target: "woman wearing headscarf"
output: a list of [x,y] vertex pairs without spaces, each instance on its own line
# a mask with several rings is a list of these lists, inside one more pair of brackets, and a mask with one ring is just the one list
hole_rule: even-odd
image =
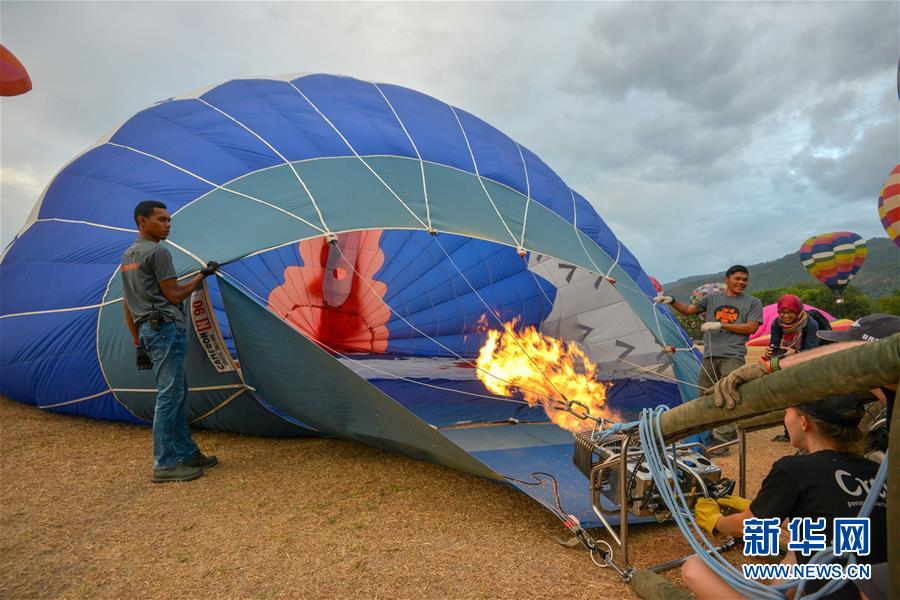
[[777,303],[778,317],[772,322],[770,330],[770,345],[766,351],[766,358],[770,358],[777,349],[784,349],[786,354],[791,354],[818,347],[819,341],[817,334],[819,329],[817,321],[808,315],[800,298],[792,294],[785,294],[779,298]]

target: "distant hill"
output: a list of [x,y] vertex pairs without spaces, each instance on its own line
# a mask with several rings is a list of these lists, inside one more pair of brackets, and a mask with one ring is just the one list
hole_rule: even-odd
[[[869,252],[865,263],[851,283],[871,299],[890,295],[893,290],[900,289],[900,250],[889,238],[871,238],[867,242]],[[751,273],[749,291],[771,289],[785,287],[800,283],[810,283],[816,281],[802,266],[797,253],[792,253],[775,260],[747,266]],[[724,272],[686,277],[664,285],[665,292],[685,302],[692,291],[701,284],[724,280]]]

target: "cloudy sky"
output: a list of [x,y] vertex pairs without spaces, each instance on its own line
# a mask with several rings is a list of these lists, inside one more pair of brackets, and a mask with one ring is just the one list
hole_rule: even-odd
[[155,101],[235,77],[321,71],[395,83],[422,91],[478,115],[542,157],[569,185],[587,197],[650,273],[663,280],[722,269],[732,262],[754,263],[795,251],[806,237],[817,232],[848,229],[867,237],[884,236],[876,211],[877,194],[900,154],[897,85],[900,21],[897,2],[716,3],[241,3],[79,3],[8,2],[0,2],[0,40],[28,67],[35,89],[24,96],[0,99],[0,191],[3,247],[14,238],[43,189],[62,166],[112,128]]

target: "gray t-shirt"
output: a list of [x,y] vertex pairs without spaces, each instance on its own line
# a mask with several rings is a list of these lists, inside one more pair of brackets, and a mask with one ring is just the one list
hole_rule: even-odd
[[161,312],[165,322],[174,322],[181,327],[185,327],[185,317],[180,307],[169,302],[162,293],[158,282],[176,277],[176,272],[171,255],[167,249],[160,244],[138,238],[124,253],[120,268],[126,300],[133,319],[136,324],[147,319],[151,310],[155,308]]
[[[724,293],[718,293],[709,295],[697,303],[701,312],[706,312],[706,322],[713,322],[717,321],[728,324],[741,324],[750,321],[762,323],[762,305],[760,300],[752,296],[741,294],[734,296],[729,296]],[[704,332],[704,357],[744,357],[747,351],[746,344],[750,335],[742,335],[720,329]]]

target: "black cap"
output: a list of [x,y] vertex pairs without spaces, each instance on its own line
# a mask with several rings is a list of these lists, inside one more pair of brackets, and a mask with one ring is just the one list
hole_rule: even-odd
[[809,415],[828,423],[844,427],[857,427],[864,413],[862,402],[857,394],[846,394],[829,396],[824,399],[801,404],[796,406],[796,408]]
[[885,338],[900,332],[900,317],[881,313],[875,313],[863,317],[854,322],[848,329],[839,331],[833,330],[818,331],[817,336],[824,340],[833,342],[850,341],[874,341]]

